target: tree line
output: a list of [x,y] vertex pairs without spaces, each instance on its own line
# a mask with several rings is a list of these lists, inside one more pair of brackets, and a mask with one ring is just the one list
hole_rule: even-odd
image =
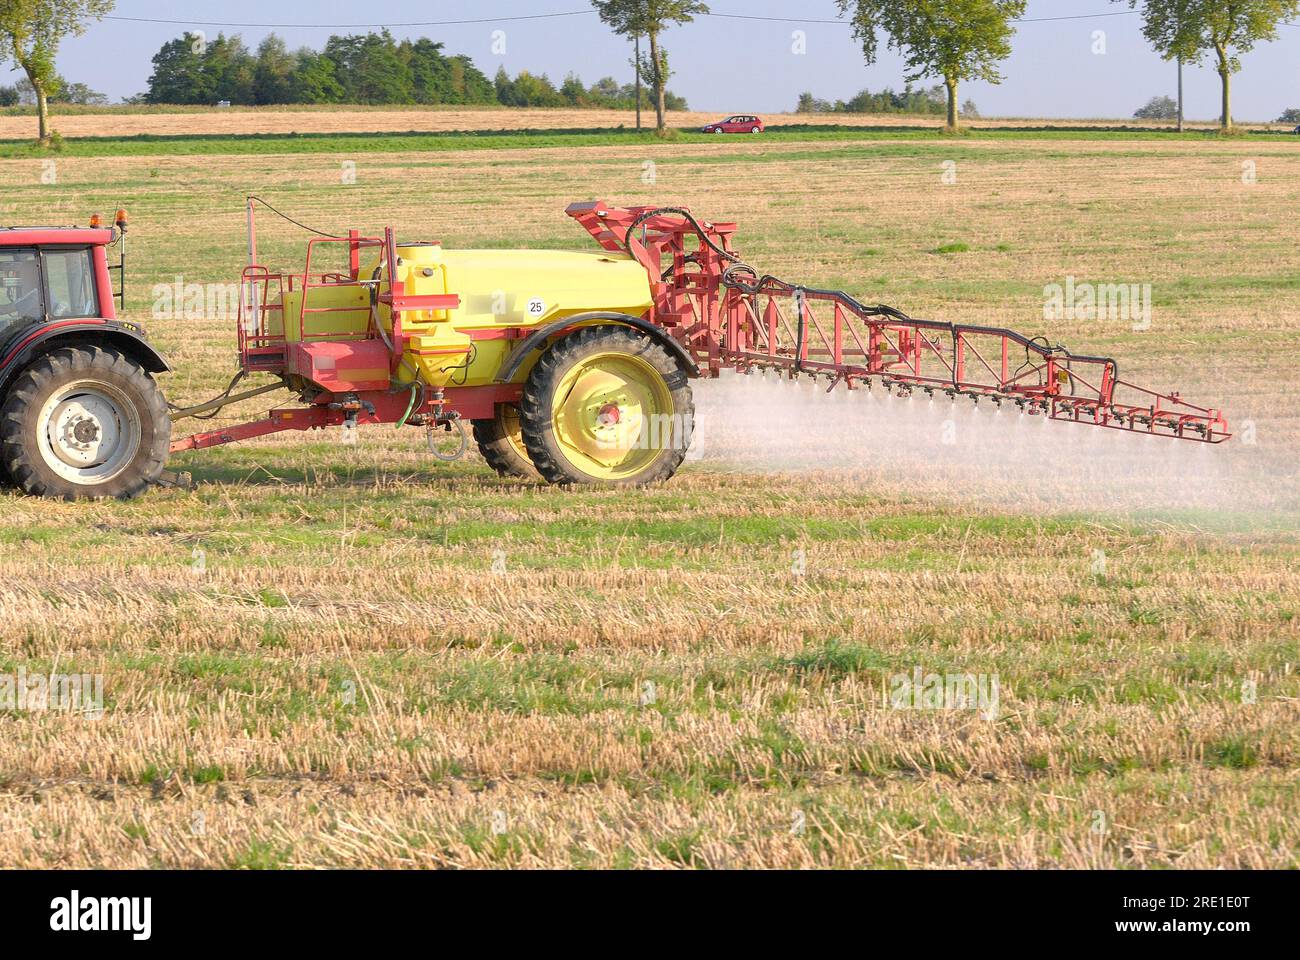
[[[107,96],[92,89],[87,84],[69,82],[56,74],[48,96],[49,102],[59,104],[101,106],[110,103]],[[10,85],[0,85],[0,108],[23,105],[28,106],[37,105],[37,92],[28,79],[20,79],[17,83]]]
[[[572,73],[557,87],[548,77],[523,71],[512,77],[501,67],[491,80],[465,55],[447,55],[443,44],[426,38],[397,41],[387,29],[362,35],[330,36],[320,51],[305,47],[292,51],[276,33],[265,37],[253,53],[238,36],[219,35],[211,41],[191,32],[166,43],[152,59],[153,69],[146,91],[136,99],[141,103],[193,105],[226,102],[238,105],[327,104],[400,105],[455,105],[498,104],[507,106],[632,108],[635,104],[635,87],[605,77],[589,87]],[[686,108],[682,98],[667,94],[676,109]],[[642,106],[650,106],[643,92]]]
[[[546,78],[523,73],[512,79],[501,70],[491,82],[466,56],[449,56],[431,39],[397,42],[385,31],[362,36],[332,37],[321,52],[305,49],[290,53],[278,38],[269,38],[253,57],[237,37],[220,37],[210,45],[189,34],[166,45],[154,59],[155,70],[144,98],[151,102],[450,103],[502,103],[510,105],[622,105],[626,84],[612,101],[613,80],[588,88],[572,76],[558,89]],[[841,16],[848,18],[868,64],[876,62],[881,41],[904,57],[906,82],[935,79],[943,85],[948,127],[959,126],[959,85],[972,80],[1001,83],[1000,63],[1010,56],[1016,23],[1024,14],[1028,0],[835,0]],[[1211,60],[1221,80],[1221,129],[1232,130],[1231,82],[1241,68],[1240,57],[1260,42],[1276,40],[1278,25],[1300,14],[1300,0],[1113,0],[1141,13],[1143,34],[1163,59],[1196,65]],[[41,143],[50,142],[47,103],[61,89],[54,64],[60,40],[77,35],[112,11],[115,0],[0,0],[0,64],[8,60],[24,72],[38,110]],[[702,0],[590,0],[603,23],[635,45],[635,76],[649,87],[659,129],[664,130],[666,109],[685,103],[666,91],[671,71],[663,37],[665,30],[711,12]],[[644,102],[633,90],[633,103]]]
[[[909,84],[900,93],[889,87],[874,93],[868,89],[864,89],[848,100],[829,101],[815,97],[810,91],[800,94],[796,108],[797,113],[899,114],[914,115],[943,115],[946,111],[946,94],[942,84],[918,89]],[[978,110],[974,102],[968,99],[961,105],[960,116],[969,118],[978,116]]]

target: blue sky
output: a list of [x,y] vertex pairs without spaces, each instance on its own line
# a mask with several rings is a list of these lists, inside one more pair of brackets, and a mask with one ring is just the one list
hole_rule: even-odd
[[[1160,60],[1141,37],[1139,17],[1106,0],[1030,0],[1026,18],[1112,13],[1098,18],[1020,24],[1001,86],[971,82],[964,91],[986,115],[1072,118],[1128,116],[1152,95],[1176,93],[1175,67]],[[902,86],[901,60],[886,52],[875,66],[867,68],[847,26],[835,23],[768,22],[712,16],[670,31],[666,38],[675,75],[669,86],[686,97],[693,108],[718,112],[791,110],[804,89],[828,99],[847,98],[863,87]],[[376,0],[363,6],[348,0],[227,0],[217,3],[182,0],[119,0],[114,16],[189,21],[313,24],[383,24],[561,13],[590,9],[587,0]],[[512,73],[522,69],[549,74],[557,82],[572,69],[589,82],[607,74],[628,80],[630,50],[591,14],[525,21],[392,28],[396,36],[429,36],[444,42],[450,52],[469,54],[489,76],[502,64]],[[164,42],[186,30],[186,25],[111,20],[92,26],[85,36],[65,43],[58,60],[61,73],[118,99],[145,89],[151,57]],[[1234,78],[1234,113],[1239,120],[1273,120],[1285,107],[1300,107],[1300,26],[1282,26],[1280,39],[1243,56],[1243,72]],[[834,21],[835,0],[711,0],[712,13]],[[1218,79],[1208,65],[1186,72],[1188,118],[1213,119],[1218,114]],[[330,27],[285,27],[276,30],[293,46],[320,46],[330,33],[349,31]],[[272,29],[251,26],[225,29],[242,35],[251,48]],[[792,54],[792,32],[806,32],[807,54]],[[505,55],[492,53],[493,30],[505,30]],[[1104,31],[1105,54],[1094,53],[1094,31]],[[221,27],[193,27],[214,36]]]

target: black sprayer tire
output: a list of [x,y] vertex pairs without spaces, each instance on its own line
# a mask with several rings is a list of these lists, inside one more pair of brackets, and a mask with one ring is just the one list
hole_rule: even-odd
[[483,458],[500,476],[535,480],[539,476],[529,457],[523,438],[519,410],[516,405],[500,403],[496,405],[494,418],[472,421],[474,439]]
[[61,348],[37,359],[18,376],[0,409],[0,460],[14,481],[30,495],[72,500],[87,498],[132,498],[145,492],[160,477],[169,452],[171,425],[165,401],[153,379],[137,362],[113,350],[88,345]]
[[678,359],[651,336],[627,327],[606,325],[581,328],[556,342],[539,358],[526,383],[520,408],[524,440],[535,468],[548,483],[642,486],[670,479],[684,460],[694,427],[694,404],[688,373]]

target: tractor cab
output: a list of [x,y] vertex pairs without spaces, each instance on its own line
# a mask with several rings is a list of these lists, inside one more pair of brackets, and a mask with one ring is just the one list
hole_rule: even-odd
[[[134,496],[159,478],[170,432],[166,406],[151,376],[169,368],[137,325],[118,319],[117,306],[124,299],[126,213],[118,210],[113,226],[105,228],[97,215],[87,227],[0,227],[0,486],[11,482],[34,494],[63,497]],[[119,271],[118,290],[113,290],[112,271]],[[110,263],[109,249],[114,249],[116,263]]]
[[[118,210],[111,227],[105,227],[99,214],[91,217],[89,227],[68,226],[0,227],[0,348],[14,334],[27,328],[51,322],[75,320],[117,320],[116,305],[125,302],[125,240],[128,222],[125,210]],[[114,292],[111,274],[118,271],[118,290]],[[116,262],[110,262],[110,247],[114,250]]]
[[58,320],[106,318],[100,303],[106,303],[109,318],[115,317],[112,289],[100,291],[100,269],[106,282],[108,278],[105,250],[108,231],[65,228],[39,231],[19,230],[0,231],[0,342],[30,327]]

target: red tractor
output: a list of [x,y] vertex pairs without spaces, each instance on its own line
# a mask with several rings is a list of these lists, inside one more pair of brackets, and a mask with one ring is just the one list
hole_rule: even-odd
[[[170,426],[167,405],[152,376],[170,369],[164,359],[147,341],[141,327],[117,318],[116,304],[124,299],[126,213],[118,210],[113,227],[103,227],[96,216],[89,227],[0,227],[0,484],[14,484],[31,494],[69,499],[136,496],[160,479],[169,450]],[[118,271],[118,290],[114,292],[111,273]],[[114,248],[116,263],[109,263],[110,248]]]

